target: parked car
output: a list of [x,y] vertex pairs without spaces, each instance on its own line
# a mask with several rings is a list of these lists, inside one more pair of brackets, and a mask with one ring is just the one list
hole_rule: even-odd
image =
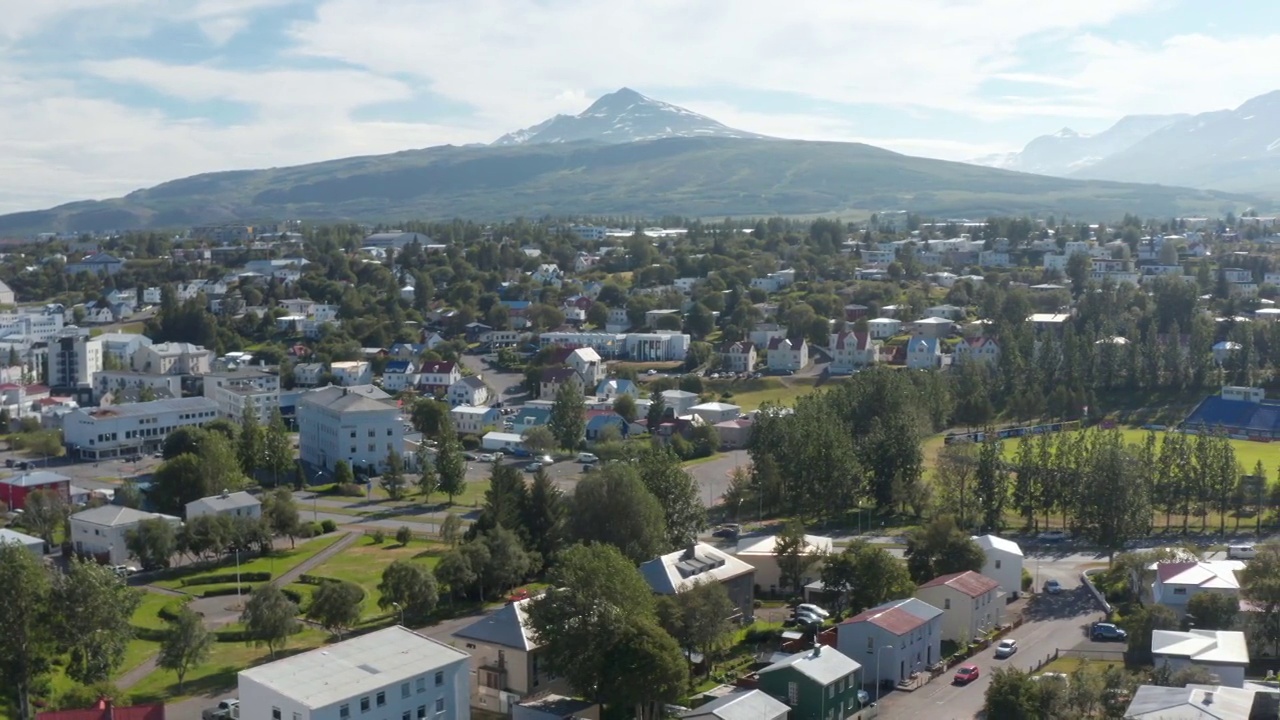
[[540,463],[545,466],[549,466],[555,463],[553,458],[549,455],[543,455],[535,459]]
[[464,459],[469,461],[473,461],[477,460],[477,456],[475,452],[466,451],[462,453]]
[[112,566],[111,570],[120,577],[126,577],[138,573],[138,568],[131,565],[118,565]]
[[598,467],[594,464],[587,463],[582,465],[582,472],[587,473],[594,472]]
[[1045,582],[1044,588],[1046,593],[1052,595],[1056,595],[1062,593],[1062,587],[1058,580],[1054,579],[1050,579]]
[[1120,641],[1122,642],[1127,640],[1127,632],[1111,623],[1099,622],[1093,624],[1091,628],[1091,636],[1094,641]]
[[980,671],[977,665],[973,664],[965,664],[960,667],[954,675],[953,684],[966,685],[977,679],[980,675]]
[[481,462],[494,462],[495,458],[493,454],[487,453],[480,453],[476,459]]
[[1228,559],[1235,559],[1246,560],[1255,558],[1257,555],[1257,549],[1252,545],[1229,545],[1227,549],[1227,555]]
[[798,612],[794,615],[797,622],[803,625],[814,626],[821,626],[823,619],[813,614],[805,612]]
[[829,618],[829,612],[819,606],[813,604],[805,603],[797,606],[797,612],[806,612],[824,619]]
[[217,706],[202,711],[202,720],[238,720],[240,716],[238,699],[232,698],[219,702]]
[[583,452],[578,454],[577,461],[584,464],[590,464],[598,462],[599,458],[595,454]]
[[1040,542],[1047,543],[1053,543],[1062,542],[1068,539],[1068,534],[1063,530],[1048,530],[1039,534],[1037,538]]
[[727,539],[736,540],[740,533],[740,526],[736,524],[725,524],[720,526],[713,532],[713,536]]
[[1005,638],[1000,641],[997,646],[994,654],[996,658],[1006,658],[1011,656],[1017,652],[1018,648],[1017,641],[1011,638]]
[[526,464],[523,468],[525,472],[536,472],[543,467],[542,463],[535,461]]

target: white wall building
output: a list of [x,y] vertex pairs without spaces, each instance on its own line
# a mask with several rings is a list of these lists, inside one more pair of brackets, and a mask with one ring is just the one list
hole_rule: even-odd
[[217,418],[217,405],[212,400],[202,397],[168,399],[96,408],[80,408],[72,411],[63,417],[64,442],[71,457],[86,460],[97,460],[139,453],[145,454],[159,449],[169,433],[178,428],[188,426],[201,426]]
[[153,519],[163,519],[176,526],[181,524],[181,519],[172,516],[155,513],[149,513],[117,505],[106,505],[73,514],[70,518],[71,541],[77,553],[96,556],[105,556],[110,565],[125,564],[131,556],[126,543],[128,533],[136,528],[141,521]]
[[103,352],[101,342],[96,339],[90,339],[86,330],[69,330],[49,340],[47,386],[59,389],[92,388],[95,374],[103,369]]
[[985,555],[985,561],[981,574],[996,581],[999,585],[1001,591],[1015,598],[1021,591],[1021,585],[1024,555],[1017,542],[989,534],[972,538],[981,547]]
[[174,342],[172,343],[161,343],[140,347],[133,356],[133,370],[155,374],[200,375],[210,373],[214,352],[198,345]]
[[101,343],[105,362],[107,358],[111,358],[117,367],[123,369],[131,369],[134,355],[140,347],[153,345],[152,339],[144,335],[127,333],[105,333],[94,338]]
[[216,403],[221,417],[237,422],[243,421],[246,406],[256,409],[259,422],[264,425],[270,421],[272,410],[279,408],[280,383],[277,375],[250,369],[206,375],[203,384],[203,395]]
[[363,361],[341,361],[331,363],[330,372],[337,384],[346,387],[351,387],[361,385],[369,385],[372,381],[372,372],[370,363]]
[[227,493],[203,498],[187,503],[185,507],[185,516],[188,521],[200,516],[211,515],[220,515],[230,517],[261,518],[261,502],[248,492],[240,491],[232,493]]
[[1220,685],[1239,688],[1244,686],[1245,671],[1250,661],[1245,634],[1239,631],[1222,631],[1193,629],[1186,632],[1155,629],[1152,633],[1152,652],[1154,665],[1158,668],[1167,663],[1174,673],[1191,666],[1199,667],[1217,676]]
[[[37,310],[39,311],[28,311],[6,312],[0,313],[0,337],[14,335],[28,336],[41,340],[46,340],[62,331],[64,324],[64,316],[61,310],[55,311]],[[62,308],[55,304],[53,308]]]
[[471,678],[467,653],[397,625],[240,672],[237,680],[241,720],[445,720],[469,720]]
[[404,423],[399,409],[387,393],[371,385],[346,388],[331,386],[303,393],[298,400],[296,413],[299,430],[300,460],[311,465],[331,471],[339,460],[344,460],[351,466],[372,466],[382,469],[390,452],[401,453],[403,449]]

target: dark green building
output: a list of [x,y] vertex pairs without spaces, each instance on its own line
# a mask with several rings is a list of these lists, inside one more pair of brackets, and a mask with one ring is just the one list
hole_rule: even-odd
[[818,646],[810,650],[787,657],[759,671],[759,688],[792,708],[788,720],[842,720],[860,710],[858,694],[861,684],[861,665],[832,647]]

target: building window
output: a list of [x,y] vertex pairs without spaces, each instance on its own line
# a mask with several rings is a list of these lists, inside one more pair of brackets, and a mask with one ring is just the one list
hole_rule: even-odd
[[272,706],[272,720],[281,720],[282,715],[280,707],[276,707]]
[[401,720],[411,720],[411,712],[407,710],[402,712],[401,716]]
[[292,715],[292,720],[301,720],[301,713],[297,712],[293,712]]
[[360,703],[360,709],[362,713],[367,713],[370,709],[370,700],[368,696],[361,698]]
[[416,692],[420,693],[425,692],[426,686],[426,682],[425,677],[418,677],[416,680]]
[[997,559],[996,561],[995,559],[995,569],[1001,569],[1001,560]]
[[406,698],[410,696],[411,692],[410,684],[407,682],[401,684],[401,692],[402,698]]
[[376,696],[376,704],[379,708],[385,706],[386,702],[385,693],[384,691],[379,691]]
[[444,682],[444,673],[441,671],[436,671],[434,678],[434,683],[436,687],[443,686]]
[[417,707],[417,711],[416,716],[417,720],[423,720],[426,716],[426,705],[421,705]]
[[445,708],[445,702],[443,697],[436,699],[435,704],[435,711],[438,713],[443,712]]
[[1179,588],[1173,588],[1173,595],[1187,595],[1187,588]]
[[951,601],[949,598],[945,598],[947,599],[944,599],[944,610],[948,610],[951,609]]

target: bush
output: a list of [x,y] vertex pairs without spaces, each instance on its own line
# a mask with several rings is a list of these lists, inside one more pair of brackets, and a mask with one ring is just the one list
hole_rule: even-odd
[[166,621],[172,621],[177,619],[179,613],[192,598],[177,598],[161,607],[157,613],[158,617]]
[[331,519],[326,519],[321,521],[320,526],[324,533],[331,533],[336,531],[337,527],[336,522]]
[[148,628],[136,626],[132,626],[131,630],[134,638],[142,640],[157,642],[163,642],[166,638],[167,634],[167,630],[158,628]]
[[383,544],[386,538],[385,533],[381,530],[374,530],[370,535],[371,539],[374,544]]
[[301,608],[305,599],[303,593],[302,593],[290,588],[281,588],[282,594]]
[[352,482],[353,483],[343,483],[336,486],[335,489],[336,494],[347,497],[364,497],[365,491],[362,486]]
[[184,587],[203,585],[243,582],[265,582],[271,579],[271,572],[245,572],[238,575],[232,573],[214,574],[183,579],[180,584]]
[[778,628],[762,627],[758,627],[753,625],[744,632],[743,643],[762,643],[776,641],[781,635],[782,630]]
[[1021,588],[1023,592],[1029,591],[1032,587],[1034,579],[1031,573],[1025,568],[1023,568],[1021,574]]
[[472,451],[478,449],[481,444],[480,438],[473,434],[463,435],[461,439],[462,446],[465,450]]
[[205,590],[199,595],[203,598],[208,598],[235,595],[239,593],[246,596],[252,592],[254,586],[243,584],[238,586],[234,585],[229,587],[211,588]]
[[397,543],[403,546],[408,545],[412,538],[412,533],[409,527],[401,525],[397,530],[395,535],[395,539]]

